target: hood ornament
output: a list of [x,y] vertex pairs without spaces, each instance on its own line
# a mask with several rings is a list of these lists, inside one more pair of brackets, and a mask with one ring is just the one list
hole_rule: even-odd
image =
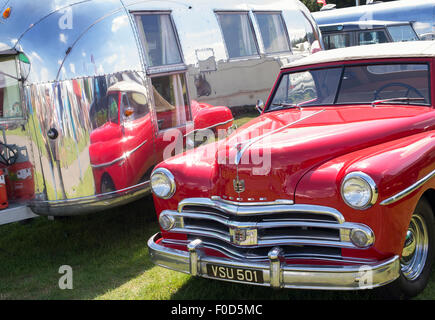
[[[240,162],[236,161],[236,179],[233,180],[233,183],[234,191],[239,194],[245,191],[245,181],[239,179],[239,169],[238,167],[239,163]],[[237,152],[237,158],[241,157],[240,153],[242,152],[242,143],[238,143],[235,148],[236,148]]]

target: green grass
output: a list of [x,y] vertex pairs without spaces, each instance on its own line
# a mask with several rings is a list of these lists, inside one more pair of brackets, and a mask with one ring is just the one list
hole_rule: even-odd
[[[202,300],[206,299],[247,300],[264,299],[291,300],[302,299],[329,300],[374,299],[373,291],[351,292],[293,290],[282,290],[230,283],[193,277],[153,265],[149,258],[146,242],[155,233],[159,231],[151,198],[146,198],[139,201],[117,209],[91,215],[52,221],[42,217],[24,225],[19,223],[0,226],[0,299],[154,299],[173,299]],[[61,275],[58,271],[61,265],[70,265],[73,270],[73,290],[59,290],[58,282]],[[435,270],[428,287],[417,299],[435,299]]]
[[234,118],[234,125],[237,127],[241,127],[242,125],[255,118],[259,116],[259,114],[257,111],[253,111],[253,112],[242,114]]

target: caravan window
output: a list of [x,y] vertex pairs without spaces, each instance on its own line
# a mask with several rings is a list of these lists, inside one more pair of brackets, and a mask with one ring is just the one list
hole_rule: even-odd
[[15,57],[0,57],[0,118],[14,118],[23,116],[20,93],[16,62]]
[[152,78],[153,94],[159,130],[182,126],[189,120],[189,112],[187,90],[184,74],[175,74],[168,76],[157,76]]
[[411,25],[407,24],[407,25],[392,26],[388,27],[387,28],[393,40],[393,41],[397,42],[406,41],[414,41],[419,40],[419,39],[415,32],[411,26]]
[[389,42],[387,37],[384,31],[380,30],[376,31],[368,31],[360,32],[359,35],[359,45],[366,45],[371,44],[384,43]]
[[149,67],[163,66],[177,64],[181,64],[183,61],[174,28],[171,19],[170,14],[162,14],[149,13],[136,16],[139,28],[139,31],[142,37],[147,63]]
[[[184,125],[190,120],[190,113],[187,87],[185,77],[186,67],[183,60],[182,53],[176,34],[176,30],[171,18],[170,13],[152,12],[146,13],[137,13],[136,20],[145,50],[146,59],[148,64],[147,72],[151,77],[154,105],[159,130],[163,130]],[[147,110],[145,104],[139,102],[135,105],[141,105],[142,113]],[[134,97],[128,97],[130,104]]]
[[269,53],[274,53],[290,51],[289,42],[288,36],[285,27],[284,22],[280,13],[276,13],[256,12],[255,14],[258,24],[263,42],[265,52],[271,54]]
[[323,36],[324,43],[327,50],[331,49],[342,48],[351,46],[350,39],[350,33],[339,33],[335,34],[328,34]]
[[249,56],[254,56],[258,55],[258,50],[252,26],[247,12],[243,13],[217,13],[226,46],[229,58],[237,58]]

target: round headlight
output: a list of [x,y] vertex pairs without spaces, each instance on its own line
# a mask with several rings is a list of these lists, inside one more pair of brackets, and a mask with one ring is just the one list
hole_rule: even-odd
[[168,199],[172,197],[175,192],[176,186],[174,177],[170,171],[164,168],[158,168],[152,173],[151,178],[151,188],[154,194],[160,198],[164,199]]
[[352,172],[345,177],[342,183],[341,189],[341,193],[342,197],[346,204],[355,209],[362,210],[366,209],[370,207],[376,203],[378,196],[377,186],[372,178],[366,174],[361,172]]

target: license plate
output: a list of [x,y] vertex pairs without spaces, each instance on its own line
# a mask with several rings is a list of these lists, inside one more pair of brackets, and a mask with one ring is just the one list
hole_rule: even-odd
[[263,272],[261,271],[242,268],[231,267],[215,265],[211,264],[207,264],[207,273],[209,277],[220,279],[239,281],[255,283],[264,283],[263,276]]

